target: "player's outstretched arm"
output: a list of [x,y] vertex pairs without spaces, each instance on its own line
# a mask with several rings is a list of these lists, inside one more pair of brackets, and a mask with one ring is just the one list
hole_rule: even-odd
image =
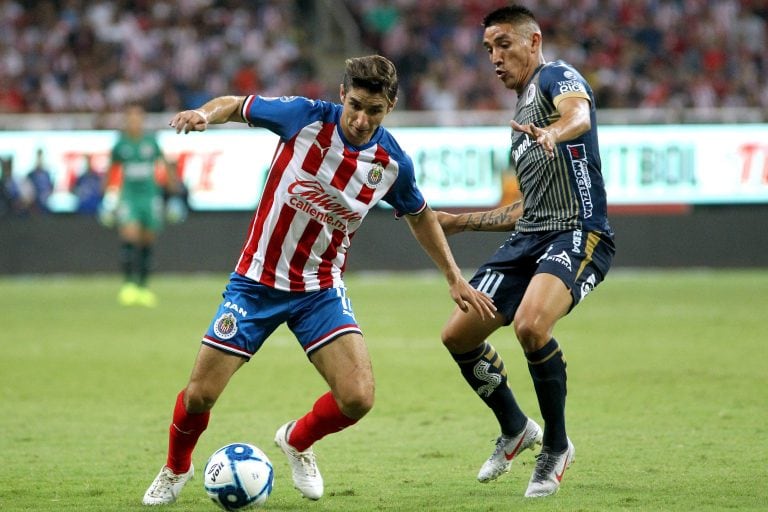
[[487,211],[471,212],[456,214],[440,211],[435,211],[438,221],[446,236],[465,231],[483,231],[496,232],[509,231],[513,230],[517,221],[522,216],[522,200],[518,200],[511,204],[502,206],[492,210]]
[[172,128],[175,128],[177,133],[195,131],[203,131],[207,128],[209,124],[220,124],[232,121],[241,122],[245,122],[240,113],[240,109],[245,98],[241,96],[223,96],[212,99],[197,109],[181,111],[175,115],[169,123]]
[[558,103],[557,109],[561,119],[544,128],[531,124],[521,125],[514,120],[510,123],[513,130],[525,133],[537,142],[542,147],[549,158],[555,158],[554,149],[557,143],[568,141],[573,139],[588,131],[591,127],[590,112],[590,103],[588,99],[581,97],[573,97],[564,99]]
[[496,309],[491,299],[475,289],[464,279],[454,259],[444,235],[433,211],[428,207],[418,215],[409,215],[405,217],[414,236],[425,251],[444,274],[449,285],[449,290],[452,298],[462,311],[468,311],[470,306],[479,314],[482,319],[494,317]]

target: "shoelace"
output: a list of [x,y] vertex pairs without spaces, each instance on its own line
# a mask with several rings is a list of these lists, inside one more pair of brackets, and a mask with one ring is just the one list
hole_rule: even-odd
[[162,477],[158,479],[154,482],[149,494],[156,497],[163,495],[171,494],[171,487],[180,481],[182,475],[177,475],[164,471]]
[[495,449],[493,453],[489,458],[489,460],[495,458],[499,453],[503,452],[505,446],[511,439],[511,438],[503,435],[498,437],[496,441],[496,445]]
[[315,457],[313,453],[304,453],[298,452],[294,455],[301,463],[307,474],[312,477],[315,477],[317,473],[317,468],[316,461]]
[[557,456],[552,455],[547,452],[542,451],[541,453],[536,456],[536,464],[532,481],[541,482],[547,480],[550,473],[554,471],[557,460]]
[[291,447],[287,440],[288,433],[292,428],[292,427],[286,430],[285,438],[285,442],[289,447],[289,453],[294,459],[299,461],[309,477],[315,477],[318,473],[315,456],[313,452],[300,452]]

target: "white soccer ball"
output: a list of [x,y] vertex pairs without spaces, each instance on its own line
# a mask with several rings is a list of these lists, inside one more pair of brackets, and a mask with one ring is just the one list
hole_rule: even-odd
[[266,502],[273,488],[274,472],[272,464],[264,452],[255,446],[244,443],[233,443],[225,446],[213,453],[205,465],[204,476],[204,489],[213,502],[225,510],[232,511],[260,507]]

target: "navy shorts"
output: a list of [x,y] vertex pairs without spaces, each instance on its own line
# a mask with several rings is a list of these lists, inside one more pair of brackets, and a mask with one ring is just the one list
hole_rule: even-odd
[[223,299],[202,341],[205,345],[249,359],[260,349],[266,339],[281,323],[286,323],[297,339],[308,356],[314,351],[346,333],[362,333],[355,319],[350,300],[346,296],[346,289],[342,287],[309,292],[290,292],[273,289],[233,272],[223,294]]
[[475,288],[493,299],[499,313],[505,316],[505,326],[511,323],[533,276],[539,273],[546,273],[554,275],[561,279],[570,291],[573,299],[571,309],[602,281],[609,270],[615,250],[612,237],[603,233],[575,230],[569,231],[520,233],[515,231],[487,262],[478,269],[470,282]]

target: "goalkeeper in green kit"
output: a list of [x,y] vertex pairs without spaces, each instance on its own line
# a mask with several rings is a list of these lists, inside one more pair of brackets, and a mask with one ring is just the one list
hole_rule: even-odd
[[[125,127],[111,151],[111,161],[105,182],[109,191],[119,187],[116,202],[114,193],[106,193],[101,220],[108,225],[112,220],[116,222],[121,242],[120,259],[124,282],[118,295],[118,302],[125,306],[136,305],[154,307],[157,303],[157,298],[147,285],[151,267],[154,242],[163,225],[165,211],[164,189],[171,193],[176,192],[179,187],[173,166],[165,159],[154,133],[144,132],[144,111],[141,106],[131,105],[125,111]],[[112,209],[107,205],[111,200],[116,203]]]

